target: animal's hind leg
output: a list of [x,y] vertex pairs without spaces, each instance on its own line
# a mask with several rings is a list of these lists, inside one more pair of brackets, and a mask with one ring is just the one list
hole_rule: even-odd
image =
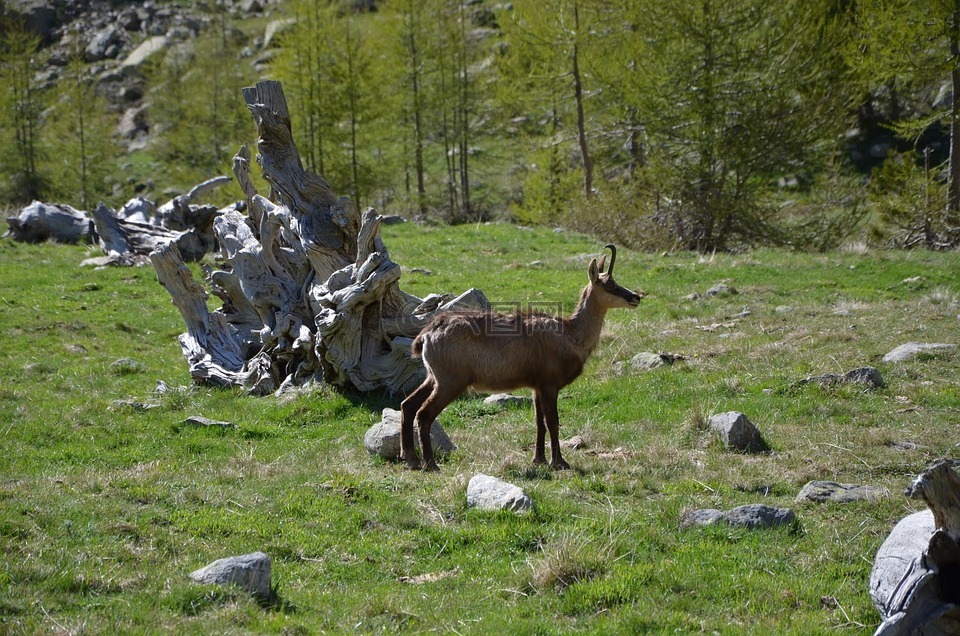
[[429,374],[425,381],[401,403],[402,418],[401,423],[401,445],[400,458],[405,461],[408,467],[415,470],[420,468],[420,462],[414,446],[414,423],[416,415],[433,390],[435,382]]
[[533,390],[534,404],[534,408],[536,427],[537,430],[535,452],[533,462],[536,465],[541,465],[546,463],[545,454],[545,438],[547,427],[546,427],[544,411],[541,394],[538,390]]
[[430,430],[435,419],[467,386],[444,386],[435,380],[432,391],[416,414],[416,423],[419,430],[421,448],[423,453],[424,469],[435,471],[439,470],[434,457],[430,435]]

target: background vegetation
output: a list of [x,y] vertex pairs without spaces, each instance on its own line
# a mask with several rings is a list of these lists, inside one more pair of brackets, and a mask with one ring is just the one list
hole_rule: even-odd
[[[292,105],[295,134],[306,165],[363,205],[435,221],[475,221],[493,218],[572,227],[639,248],[721,250],[763,244],[826,250],[854,237],[881,244],[952,247],[960,240],[960,167],[949,161],[957,136],[960,72],[956,0],[917,3],[912,0],[791,0],[773,4],[761,1],[577,0],[501,3],[454,0],[383,0],[373,3],[284,0],[263,17],[228,12],[226,3],[192,3],[205,25],[198,39],[172,48],[149,72],[144,90],[152,141],[128,155],[111,145],[111,115],[92,87],[98,67],[73,62],[52,83],[35,74],[47,51],[7,14],[0,52],[5,90],[0,108],[2,189],[9,203],[44,197],[87,208],[101,198],[118,206],[137,189],[176,190],[228,170],[236,147],[254,136],[238,90],[264,76],[282,80]],[[266,24],[284,25],[262,51]]]

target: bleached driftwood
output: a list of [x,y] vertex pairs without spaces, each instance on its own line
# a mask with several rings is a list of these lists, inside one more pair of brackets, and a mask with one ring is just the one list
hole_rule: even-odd
[[199,184],[183,195],[178,195],[159,207],[143,197],[136,197],[127,202],[118,212],[101,203],[94,209],[92,215],[98,241],[106,256],[87,260],[83,264],[110,265],[133,265],[146,263],[151,252],[166,244],[175,243],[182,257],[189,261],[197,261],[217,247],[213,227],[214,218],[226,210],[235,209],[236,205],[220,210],[214,205],[192,205],[196,198],[230,181],[229,177],[219,176]]
[[874,636],[943,635],[960,633],[960,480],[948,459],[933,464],[919,475],[905,492],[908,497],[923,499],[930,510],[913,514],[900,521],[878,551],[870,578],[871,595],[884,620]]
[[223,300],[223,307],[212,312],[206,308],[207,291],[193,279],[175,245],[165,245],[150,255],[160,281],[169,291],[188,327],[179,339],[195,380],[222,386],[242,386],[252,393],[262,394],[320,379],[344,388],[408,392],[423,379],[422,363],[409,357],[411,340],[436,312],[456,308],[485,308],[489,305],[481,292],[472,289],[454,299],[433,295],[423,300],[399,289],[400,267],[392,261],[380,235],[382,217],[370,208],[361,215],[350,198],[338,197],[325,179],[304,169],[293,141],[289,112],[280,83],[267,81],[242,91],[258,128],[258,162],[271,189],[269,198],[258,193],[250,178],[250,150],[244,145],[234,159],[234,173],[245,195],[246,214],[228,210],[214,220],[214,231],[229,266],[226,270],[206,273],[211,292]]
[[20,242],[40,242],[48,240],[65,243],[90,242],[93,236],[91,220],[85,212],[77,210],[68,205],[50,204],[35,201],[21,209],[17,216],[7,218],[8,228],[7,235]]

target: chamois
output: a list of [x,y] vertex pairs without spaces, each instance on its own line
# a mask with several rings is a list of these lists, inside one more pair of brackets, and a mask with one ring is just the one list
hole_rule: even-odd
[[559,444],[558,392],[580,375],[585,362],[597,345],[607,309],[620,307],[635,308],[643,296],[618,285],[612,275],[616,257],[616,246],[608,244],[611,254],[609,269],[603,271],[606,255],[591,260],[588,270],[589,283],[582,291],[576,308],[569,318],[537,313],[504,314],[483,312],[447,312],[438,316],[422,329],[412,344],[412,356],[422,358],[427,374],[425,381],[402,402],[401,457],[411,469],[419,469],[421,464],[414,447],[413,427],[416,421],[426,470],[439,470],[433,455],[429,431],[431,424],[444,408],[469,387],[482,391],[505,391],[525,387],[532,388],[537,432],[534,464],[545,464],[545,433],[549,430],[551,445],[551,466],[555,469],[570,469],[562,457]]

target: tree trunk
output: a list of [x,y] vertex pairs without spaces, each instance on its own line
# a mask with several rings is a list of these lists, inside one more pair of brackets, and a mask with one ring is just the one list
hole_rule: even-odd
[[960,518],[960,480],[948,460],[940,460],[922,472],[906,491],[908,497],[922,499],[930,510],[909,515],[898,524],[879,550],[870,577],[871,595],[884,620],[874,636],[905,636],[914,634],[941,635],[960,633]]
[[960,0],[954,0],[954,7],[950,38],[951,58],[953,66],[951,76],[953,93],[951,105],[950,124],[950,144],[948,197],[946,213],[946,228],[949,243],[955,247],[960,241]]
[[574,34],[575,40],[573,45],[572,64],[575,100],[577,113],[577,130],[584,174],[584,185],[585,197],[589,199],[593,191],[592,180],[592,162],[589,154],[587,137],[585,127],[585,120],[583,100],[582,79],[579,64],[579,51],[576,39],[580,37],[579,10],[578,3],[574,2],[574,16],[576,33]]
[[176,247],[168,244],[150,255],[160,281],[170,293],[188,326],[180,341],[194,380],[222,386],[242,386],[254,394],[266,394],[293,385],[323,380],[342,388],[407,393],[423,379],[422,363],[408,354],[411,340],[436,312],[454,308],[485,308],[489,305],[481,293],[473,289],[452,300],[434,294],[423,300],[399,290],[400,268],[391,259],[380,237],[381,217],[372,208],[360,215],[351,199],[337,196],[323,177],[304,170],[293,141],[286,101],[279,82],[262,82],[242,92],[259,130],[257,160],[272,191],[269,199],[258,194],[249,177],[250,153],[244,146],[235,158],[234,172],[246,196],[247,216],[233,210],[218,216],[213,227],[230,266],[228,271],[212,272],[207,279],[213,293],[224,301],[222,308],[209,313],[206,304],[207,293],[183,265]]

